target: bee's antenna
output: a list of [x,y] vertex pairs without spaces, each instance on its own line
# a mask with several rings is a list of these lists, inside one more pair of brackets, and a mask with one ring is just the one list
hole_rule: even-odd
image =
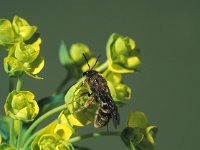
[[90,69],[91,71],[90,66],[86,57],[84,53],[83,54],[83,55],[86,61],[89,68],[89,71]]
[[97,58],[95,63],[92,68],[93,69],[96,65],[101,55],[99,55],[98,58]]

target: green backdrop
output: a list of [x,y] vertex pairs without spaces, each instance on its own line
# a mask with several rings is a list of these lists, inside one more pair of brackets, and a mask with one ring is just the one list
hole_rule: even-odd
[[[103,0],[99,1],[89,0],[85,0],[29,1],[22,0],[18,1],[4,0],[0,0],[0,18],[5,18],[12,19],[15,14],[28,20],[33,25],[37,25],[43,40],[41,51],[45,58],[45,67],[40,75],[46,79],[40,81],[28,78],[24,79],[22,89],[32,90],[36,95],[37,100],[53,93],[65,75],[65,69],[59,64],[58,51],[60,41],[64,40],[69,47],[74,42],[83,42],[89,45],[96,55],[101,54],[104,61],[105,57],[105,48],[106,42],[110,34],[114,32],[134,38],[138,47],[142,50],[142,64],[140,67],[141,72],[127,77],[126,80],[133,89],[133,101],[124,108],[120,110],[122,119],[120,129],[125,124],[126,114],[130,110],[144,111],[147,115],[151,124],[159,127],[156,150],[194,150],[198,149],[200,120],[198,116],[200,103],[199,95],[200,83],[200,73],[199,64],[200,51],[199,47],[200,39],[199,37],[200,33],[200,1],[196,0],[185,1],[181,0],[122,0]],[[124,150],[125,148],[121,140],[115,137],[102,137],[82,141],[79,145],[89,147],[95,150]],[[0,92],[1,106],[3,105],[8,91],[8,78],[3,69],[3,58],[7,54],[3,51],[0,55]],[[95,129],[91,126],[79,132],[87,132],[90,130],[106,130],[106,128],[102,129]]]

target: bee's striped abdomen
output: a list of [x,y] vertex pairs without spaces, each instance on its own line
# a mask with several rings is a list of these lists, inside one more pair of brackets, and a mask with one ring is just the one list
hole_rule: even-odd
[[107,125],[111,117],[110,110],[108,108],[104,107],[102,107],[101,103],[100,106],[96,113],[96,115],[94,121],[94,126],[95,128],[99,128],[104,126]]

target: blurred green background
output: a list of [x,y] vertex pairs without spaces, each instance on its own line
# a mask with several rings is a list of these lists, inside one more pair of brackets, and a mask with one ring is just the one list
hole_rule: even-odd
[[[33,91],[36,95],[37,100],[52,94],[65,76],[65,69],[60,65],[58,57],[58,50],[61,40],[65,41],[69,48],[72,43],[77,42],[82,42],[88,44],[91,50],[95,52],[96,56],[102,54],[101,61],[105,60],[105,45],[110,34],[114,32],[131,37],[135,40],[137,45],[142,51],[142,64],[140,67],[141,72],[133,75],[127,76],[126,81],[133,88],[133,101],[128,105],[120,110],[121,116],[121,123],[120,130],[125,124],[126,116],[129,110],[140,111],[144,111],[149,119],[150,124],[159,126],[156,149],[159,150],[194,150],[198,149],[200,120],[198,116],[200,103],[199,95],[200,83],[200,73],[199,64],[200,51],[199,47],[200,39],[200,1],[196,0],[185,1],[181,0],[174,1],[154,0],[149,1],[141,0],[100,0],[102,1],[87,0],[31,1],[19,0],[21,1],[0,0],[0,18],[7,18],[11,20],[15,15],[27,19],[30,24],[37,26],[43,40],[41,52],[45,58],[45,67],[40,75],[46,79],[41,81],[25,77],[22,88]],[[101,138],[87,139],[77,144],[80,146],[85,146],[97,150],[112,150],[110,149],[122,150],[126,149],[120,139],[115,137],[99,137]],[[3,58],[7,54],[3,51],[0,55],[0,92],[1,106],[3,105],[8,91],[8,78],[3,69]],[[81,129],[80,133],[85,132],[102,130],[106,132],[107,128],[99,129],[93,129],[92,125],[85,129]]]

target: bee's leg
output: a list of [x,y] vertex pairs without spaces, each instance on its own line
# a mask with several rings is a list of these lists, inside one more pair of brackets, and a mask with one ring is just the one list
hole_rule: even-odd
[[89,98],[82,107],[77,110],[74,112],[72,113],[78,113],[86,109],[92,104],[93,104],[93,103],[95,100],[96,99],[92,96],[90,97]]

